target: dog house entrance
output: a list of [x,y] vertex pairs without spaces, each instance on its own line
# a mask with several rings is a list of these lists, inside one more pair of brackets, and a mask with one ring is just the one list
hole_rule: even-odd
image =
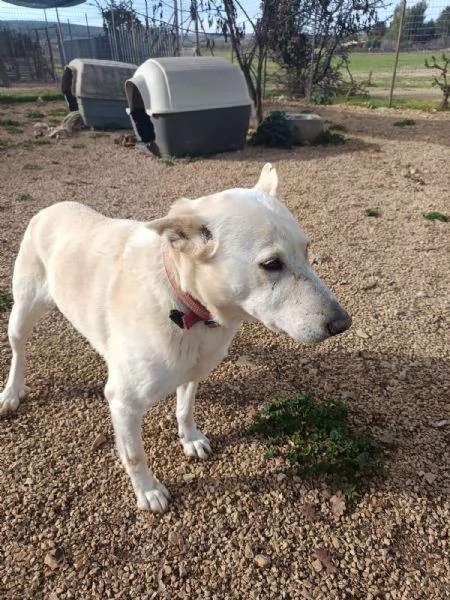
[[160,153],[157,145],[155,141],[156,138],[154,126],[150,118],[145,109],[144,103],[139,89],[131,82],[127,82],[126,85],[130,108],[129,113],[132,124],[139,142],[142,150],[148,149],[153,155],[160,156]]

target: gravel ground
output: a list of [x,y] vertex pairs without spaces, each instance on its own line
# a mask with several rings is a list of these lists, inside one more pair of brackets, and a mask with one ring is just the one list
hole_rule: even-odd
[[[449,212],[450,115],[328,107],[316,109],[325,119],[346,126],[347,144],[335,147],[305,147],[289,151],[251,149],[195,162],[152,160],[135,149],[113,144],[117,134],[80,133],[76,140],[53,140],[47,145],[23,144],[32,137],[33,123],[25,117],[30,110],[50,113],[63,104],[0,107],[0,118],[23,122],[24,132],[13,134],[0,127],[0,293],[9,292],[14,257],[27,222],[36,211],[59,200],[77,199],[111,216],[149,219],[163,215],[173,199],[254,184],[264,161],[274,162],[280,175],[282,196],[313,240],[314,267],[354,317],[352,330],[317,346],[302,346],[258,326],[243,326],[226,361],[200,386],[197,412],[199,425],[212,442],[214,454],[208,462],[191,462],[184,457],[177,439],[173,397],[156,407],[144,420],[144,441],[155,473],[173,493],[169,513],[156,517],[136,511],[134,493],[115,453],[111,423],[101,391],[105,381],[105,366],[90,348],[56,312],[39,323],[30,342],[28,382],[32,391],[15,415],[0,421],[0,598],[5,600],[106,599],[310,599],[317,600],[368,599],[437,600],[450,597],[449,550],[449,334],[449,224],[424,220],[422,211]],[[370,431],[384,445],[388,476],[365,489],[354,508],[336,511],[331,490],[320,480],[302,481],[278,460],[267,460],[263,443],[251,432],[251,418],[263,402],[292,392],[345,399],[359,428]],[[0,311],[0,389],[6,380],[11,355],[6,337],[8,310]],[[406,117],[415,119],[415,126],[397,128],[392,123]],[[380,218],[366,217],[367,208],[378,208]]]

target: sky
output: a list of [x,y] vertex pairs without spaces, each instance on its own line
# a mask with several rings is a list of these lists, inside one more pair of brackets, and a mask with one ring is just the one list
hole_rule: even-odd
[[[59,17],[62,22],[67,22],[85,24],[87,18],[90,26],[102,25],[98,9],[93,0],[88,0],[83,4],[69,8],[59,9]],[[45,15],[43,10],[30,9],[9,4],[0,0],[0,20],[28,20],[45,21]],[[436,18],[444,8],[450,4],[450,0],[428,0],[429,9],[427,13],[428,18]],[[189,6],[190,0],[177,0],[183,25],[184,29],[188,28],[190,23]],[[242,5],[250,18],[254,18],[259,12],[260,0],[241,0]],[[173,7],[174,0],[162,0],[164,8],[164,20],[172,22],[174,12]],[[387,18],[392,15],[395,6],[399,0],[392,2],[386,1],[387,8],[379,13],[380,18]],[[134,5],[138,13],[145,15],[145,0],[135,0]],[[56,22],[56,13],[54,9],[48,9],[46,12],[48,21]],[[414,4],[419,0],[408,0],[409,6]],[[102,4],[106,4],[108,0],[101,0]],[[148,0],[150,6],[153,0]]]

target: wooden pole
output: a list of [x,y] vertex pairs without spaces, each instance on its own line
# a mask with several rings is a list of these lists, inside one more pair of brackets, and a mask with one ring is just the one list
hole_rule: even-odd
[[400,18],[396,49],[394,64],[391,83],[389,99],[389,107],[392,107],[393,95],[394,89],[397,71],[398,62],[400,50],[404,19],[406,11],[406,0],[402,0],[402,10]]

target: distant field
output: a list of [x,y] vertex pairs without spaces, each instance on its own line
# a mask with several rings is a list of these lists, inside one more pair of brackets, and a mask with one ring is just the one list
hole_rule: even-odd
[[[358,80],[368,80],[371,73],[371,83],[377,87],[386,87],[390,86],[395,57],[393,52],[385,53],[351,52],[349,56],[349,65],[352,75]],[[433,52],[415,52],[411,53],[405,52],[400,54],[397,69],[396,87],[407,89],[412,88],[427,88],[431,87],[433,71],[425,68],[424,63],[426,59],[430,60],[433,53],[439,61],[441,51]],[[273,76],[279,71],[279,67],[269,59],[267,65],[268,84],[275,83]],[[214,55],[223,57],[232,60],[231,46],[222,46],[214,49]]]
[[[377,86],[385,87],[390,85],[395,58],[395,53],[372,53],[361,52],[349,54],[349,67],[352,74],[358,79],[368,79],[371,72],[371,82]],[[437,52],[429,52],[401,53],[398,60],[396,86],[406,88],[430,87],[432,82],[433,71],[426,68],[424,64],[426,59],[430,60],[433,53],[438,60],[441,53]]]

